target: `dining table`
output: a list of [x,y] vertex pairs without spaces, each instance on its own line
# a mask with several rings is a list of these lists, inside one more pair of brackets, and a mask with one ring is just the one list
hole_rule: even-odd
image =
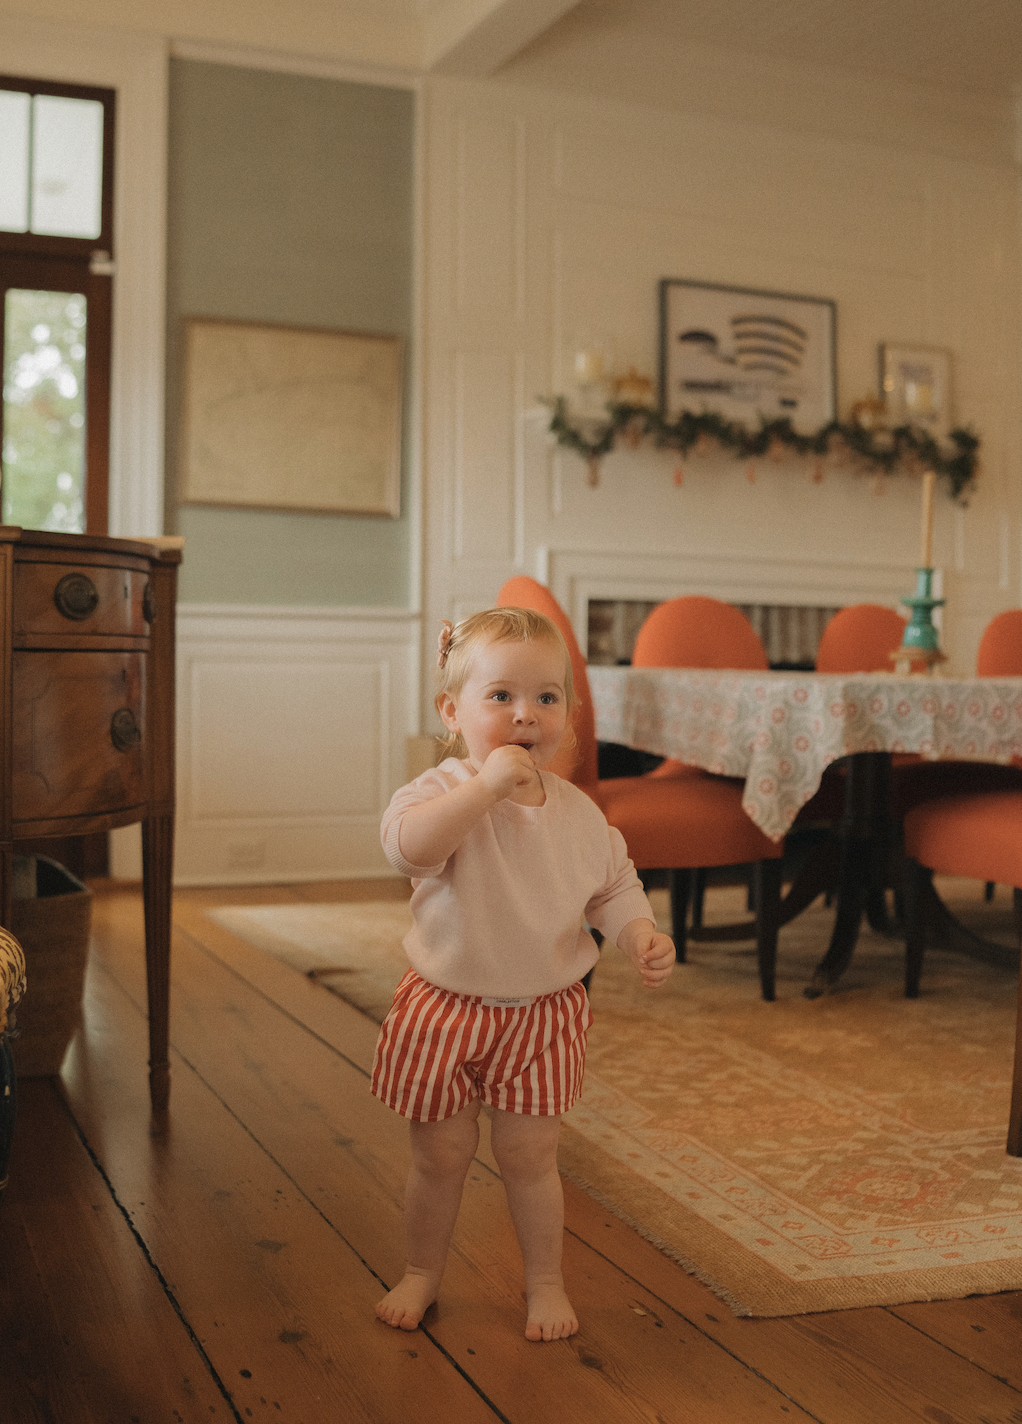
[[[970,677],[872,672],[855,674],[589,665],[587,669],[593,700],[597,738],[696,766],[712,774],[743,779],[743,809],[770,840],[782,841],[818,790],[828,767],[840,762],[844,782],[843,808],[834,836],[836,916],[830,943],[804,993],[813,998],[834,988],[850,962],[865,911],[877,928],[891,929],[882,907],[885,866],[896,831],[890,816],[892,763],[897,753],[915,753],[925,760],[978,764],[1006,764],[1022,756],[1022,677]],[[812,901],[793,887],[788,917]]]

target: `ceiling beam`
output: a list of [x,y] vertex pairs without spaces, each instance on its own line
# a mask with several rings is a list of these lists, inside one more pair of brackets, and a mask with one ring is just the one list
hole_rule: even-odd
[[481,78],[492,74],[578,4],[580,0],[433,0],[424,14],[424,67],[433,72]]

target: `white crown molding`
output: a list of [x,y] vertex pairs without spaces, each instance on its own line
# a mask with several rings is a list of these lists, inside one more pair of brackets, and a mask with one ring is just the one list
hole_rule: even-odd
[[426,67],[436,72],[486,78],[512,59],[578,4],[579,0],[431,0],[424,9],[423,22]]
[[417,91],[421,87],[422,76],[405,69],[363,65],[357,63],[273,50],[172,37],[170,44],[171,58],[277,72],[290,73],[347,82]]

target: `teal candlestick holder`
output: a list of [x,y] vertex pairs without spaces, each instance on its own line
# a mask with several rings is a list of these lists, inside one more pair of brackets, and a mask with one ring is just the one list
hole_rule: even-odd
[[931,566],[916,569],[916,587],[914,595],[901,600],[912,612],[904,630],[902,646],[891,654],[897,672],[910,671],[913,665],[924,664],[927,670],[947,659],[939,647],[939,634],[932,617],[933,609],[944,605],[945,599],[932,597],[932,582],[934,570]]

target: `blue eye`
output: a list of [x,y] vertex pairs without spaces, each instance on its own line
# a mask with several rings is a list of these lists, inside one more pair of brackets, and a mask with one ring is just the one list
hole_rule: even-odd
[[556,694],[552,693],[541,694],[539,701],[545,705],[555,705],[559,700]]

